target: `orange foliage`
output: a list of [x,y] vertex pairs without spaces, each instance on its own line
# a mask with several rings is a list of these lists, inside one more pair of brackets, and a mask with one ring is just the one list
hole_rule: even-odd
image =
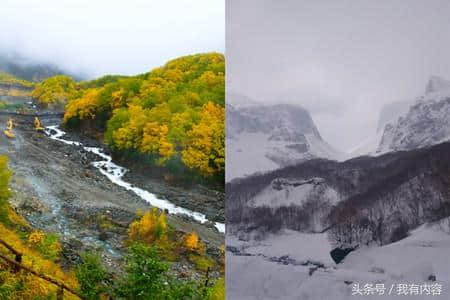
[[198,235],[194,232],[192,232],[186,236],[185,243],[185,247],[190,250],[193,251],[197,250],[199,246],[199,239]]
[[158,208],[154,208],[146,212],[140,219],[135,221],[130,224],[129,228],[128,233],[130,240],[137,241],[143,241],[147,243],[152,243],[156,241],[161,241],[167,239],[167,227],[166,216],[164,212],[159,212]]

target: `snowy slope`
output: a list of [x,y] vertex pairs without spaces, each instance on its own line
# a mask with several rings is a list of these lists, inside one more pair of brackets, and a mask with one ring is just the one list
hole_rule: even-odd
[[322,178],[312,178],[308,180],[302,180],[290,181],[280,178],[272,182],[272,185],[266,188],[255,196],[248,204],[255,207],[262,206],[266,206],[274,208],[278,208],[284,206],[288,206],[295,205],[300,206],[309,200],[321,198],[321,201],[327,202],[331,205],[335,205],[339,200],[339,195],[335,190],[327,186]]
[[317,157],[339,160],[345,155],[336,150],[322,139],[308,111],[298,106],[282,104],[278,105],[263,105],[249,104],[234,106],[232,101],[228,101],[227,108],[227,124],[226,128],[227,134],[226,149],[227,153],[226,170],[226,180],[229,181],[234,178],[248,175],[258,172],[263,172]]
[[[327,242],[325,234],[304,234],[288,231],[281,235],[269,237],[263,242],[245,242],[227,239],[227,243],[241,249],[250,256],[239,256],[227,251],[227,298],[232,299],[298,299],[321,300],[331,299],[336,300],[359,299],[450,299],[450,228],[447,221],[440,224],[424,225],[413,231],[410,236],[398,242],[381,247],[368,247],[359,249],[349,254],[341,264],[335,265],[326,254],[332,247]],[[398,284],[419,285],[434,285],[434,292],[441,285],[442,290],[440,295],[426,295],[425,291],[420,295],[398,296]],[[362,287],[367,284],[382,284],[386,289],[384,295],[351,295],[357,283]],[[281,257],[286,255],[296,259],[293,263],[278,262],[274,257]],[[311,261],[322,262],[323,266],[295,264],[299,262]],[[428,280],[434,276],[436,281]],[[311,269],[316,268],[311,275]]]

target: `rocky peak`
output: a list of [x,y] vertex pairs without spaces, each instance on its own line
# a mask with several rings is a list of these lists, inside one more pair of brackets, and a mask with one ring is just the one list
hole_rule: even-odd
[[438,76],[434,76],[436,75],[430,77],[428,82],[426,86],[425,92],[426,94],[450,90],[450,81]]
[[379,153],[402,150],[410,150],[430,146],[450,140],[450,120],[448,116],[450,113],[450,81],[437,76],[432,76],[428,82],[426,88],[426,94],[422,96],[409,108],[408,112],[401,117],[396,122],[385,127],[381,141],[377,151]]

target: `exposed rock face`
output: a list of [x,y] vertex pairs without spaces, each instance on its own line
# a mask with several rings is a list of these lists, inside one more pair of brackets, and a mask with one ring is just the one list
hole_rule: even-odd
[[439,77],[433,76],[430,79],[426,87],[426,92],[424,96],[420,97],[404,116],[400,117],[397,122],[385,126],[383,135],[377,151],[379,153],[402,150],[410,150],[433,145],[450,140],[450,82]]
[[233,134],[239,134],[243,132],[259,132],[267,134],[274,140],[281,140],[291,142],[301,141],[305,134],[310,134],[315,135],[320,138],[320,135],[308,111],[299,106],[282,104],[276,105],[253,105],[239,108],[229,105],[227,107],[230,118],[227,120],[228,130]]
[[337,265],[338,264],[351,252],[355,250],[352,248],[344,248],[346,249],[334,248],[330,253],[331,256]]
[[331,159],[340,159],[344,156],[323,140],[308,111],[299,106],[283,104],[275,105],[260,105],[251,103],[246,105],[239,106],[227,105],[227,124],[226,128],[227,138],[227,168],[226,173],[227,181],[233,178],[275,169],[284,166],[295,164],[312,158],[323,157]]
[[374,242],[384,244],[402,238],[406,231],[428,221],[436,220],[450,215],[450,143],[443,143],[432,147],[404,152],[395,152],[375,157],[361,157],[343,162],[324,160],[313,160],[267,173],[235,180],[226,185],[227,200],[226,213],[228,232],[257,230],[262,231],[275,231],[285,228],[306,232],[316,232],[331,228],[340,229],[331,233],[339,247],[354,247],[362,243]]

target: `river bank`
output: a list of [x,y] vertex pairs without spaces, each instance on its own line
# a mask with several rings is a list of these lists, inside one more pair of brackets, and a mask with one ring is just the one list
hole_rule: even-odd
[[[127,225],[133,220],[138,209],[144,211],[150,208],[149,204],[133,192],[113,183],[90,163],[99,160],[98,156],[81,148],[51,139],[42,133],[36,132],[29,121],[16,120],[17,125],[14,130],[17,139],[0,138],[0,152],[10,157],[10,168],[15,172],[11,184],[13,192],[12,204],[19,213],[24,216],[35,228],[58,233],[64,246],[63,257],[63,264],[69,267],[79,262],[79,254],[83,251],[101,250],[104,261],[113,269],[120,268]],[[179,231],[188,232],[195,230],[208,245],[209,253],[217,252],[224,239],[223,234],[217,230],[212,222],[202,224],[184,215],[168,215],[168,223]],[[168,200],[174,198],[166,191],[174,191],[173,187],[164,187],[154,193]],[[56,125],[61,121],[56,118],[43,120],[44,126]],[[6,117],[0,117],[0,123],[6,122]],[[183,191],[175,189],[177,193],[183,194]],[[86,141],[86,145],[97,146]],[[196,191],[185,191],[187,195]],[[199,198],[208,196],[198,194]],[[162,187],[160,183],[154,187]]]

